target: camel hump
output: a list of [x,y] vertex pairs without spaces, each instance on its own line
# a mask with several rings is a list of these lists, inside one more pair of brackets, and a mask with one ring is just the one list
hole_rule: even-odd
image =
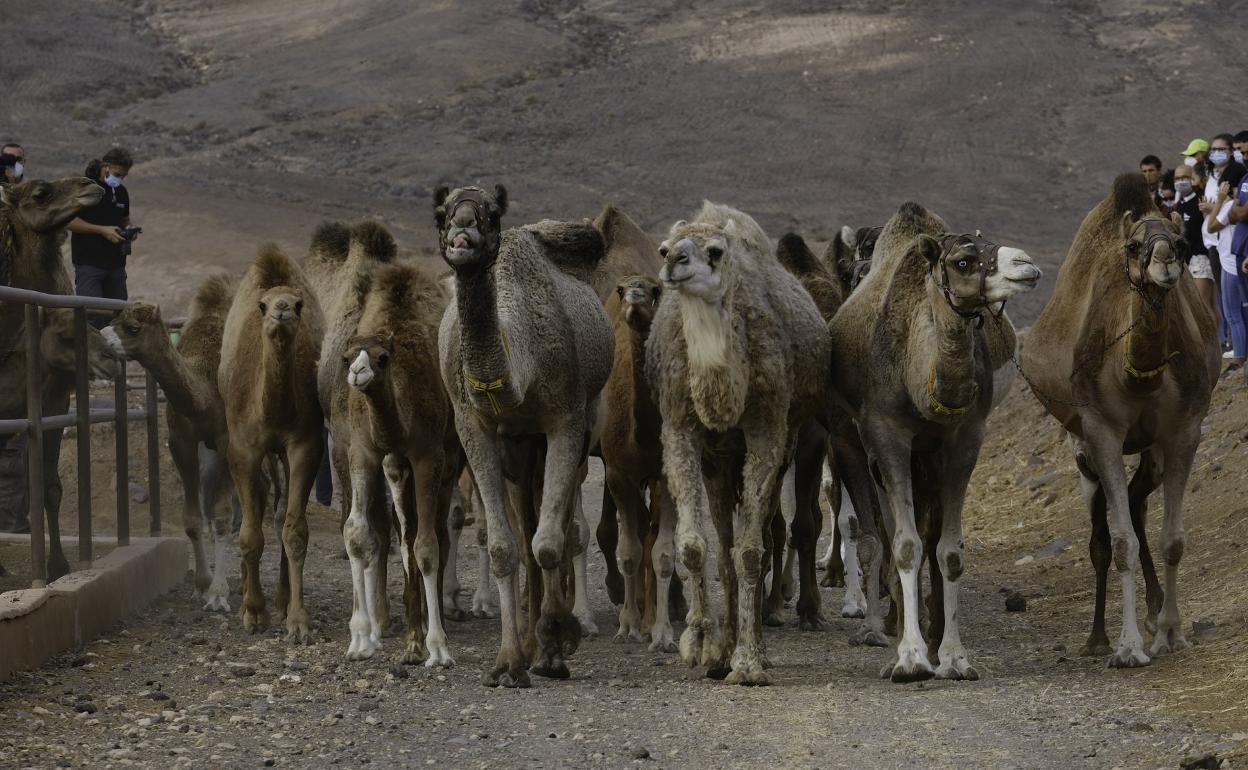
[[367,296],[383,297],[389,305],[399,308],[418,306],[435,306],[440,310],[445,303],[445,294],[436,276],[416,264],[394,263],[361,273],[357,278],[356,291],[362,304]]
[[223,316],[227,313],[233,298],[235,287],[232,277],[223,273],[218,273],[207,277],[197,290],[192,300],[190,318],[196,318],[211,315],[218,315]]
[[280,248],[277,244],[270,242],[260,245],[254,266],[256,285],[262,290],[280,286],[294,286],[298,280],[294,264],[291,260]]
[[545,220],[538,223],[524,226],[522,230],[530,235],[541,247],[545,256],[563,271],[577,278],[588,282],[594,271],[605,255],[605,244],[603,236],[592,224]]
[[624,212],[612,204],[608,204],[594,221],[594,227],[600,231],[605,241],[605,247],[608,251],[617,243],[628,245],[630,241],[645,240],[645,233],[637,223]]
[[906,201],[899,208],[894,217],[896,223],[907,226],[914,229],[921,229],[927,221],[929,214],[926,208],[917,202],[911,201]]
[[1113,203],[1115,216],[1120,217],[1129,211],[1133,219],[1138,219],[1149,213],[1156,213],[1156,208],[1144,176],[1138,172],[1128,172],[1119,175],[1115,180],[1112,188],[1111,199]]
[[364,258],[385,263],[393,262],[397,254],[397,246],[393,236],[385,226],[376,221],[364,220],[351,224],[339,221],[329,221],[321,223],[314,232],[309,253],[313,259],[326,263],[345,263],[354,249],[358,249]]
[[309,253],[322,260],[328,262],[344,262],[349,252],[351,237],[351,229],[346,223],[339,221],[327,221],[321,223],[314,232]]
[[783,266],[791,273],[798,277],[814,272],[822,272],[822,266],[801,236],[796,233],[787,232],[778,240],[776,251],[776,256]]
[[386,263],[393,262],[397,254],[397,245],[393,236],[385,226],[378,222],[370,220],[366,220],[355,223],[350,229],[350,246],[361,249],[364,256],[373,260]]

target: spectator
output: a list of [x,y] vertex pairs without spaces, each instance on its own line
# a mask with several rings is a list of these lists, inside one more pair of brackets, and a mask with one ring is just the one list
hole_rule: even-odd
[[1176,200],[1174,211],[1182,217],[1184,236],[1192,256],[1189,262],[1189,269],[1194,279],[1201,298],[1209,306],[1214,318],[1221,320],[1218,296],[1218,288],[1202,236],[1202,226],[1204,218],[1199,207],[1200,199],[1194,169],[1185,165],[1175,168],[1172,174]]
[[1248,130],[1242,130],[1233,136],[1233,147],[1232,158],[1238,163],[1248,168],[1248,163],[1245,162],[1245,157],[1248,157]]
[[132,227],[129,196],[124,182],[133,164],[132,156],[122,148],[111,148],[101,159],[89,162],[84,174],[104,188],[105,194],[99,203],[83,212],[69,223],[72,259],[75,269],[75,290],[78,295],[127,300],[128,296],[126,281],[126,257],[129,252],[129,241],[120,230]]
[[[4,166],[4,173],[0,177],[0,181],[14,183],[22,181],[24,177],[24,150],[20,144],[10,140],[0,146],[0,166]],[[5,162],[11,158],[12,162]]]
[[1194,175],[1193,188],[1197,195],[1198,209],[1200,213],[1202,240],[1203,247],[1211,264],[1211,269],[1217,289],[1216,294],[1218,298],[1218,339],[1224,351],[1230,351],[1230,342],[1229,331],[1226,321],[1221,312],[1221,276],[1222,272],[1216,253],[1216,241],[1216,237],[1209,234],[1205,217],[1205,209],[1202,204],[1206,201],[1204,194],[1208,180],[1208,168],[1204,163],[1189,167]]
[[1214,137],[1209,146],[1208,164],[1209,176],[1206,186],[1205,194],[1207,199],[1212,199],[1217,196],[1219,187],[1224,183],[1229,184],[1232,190],[1237,188],[1241,177],[1245,172],[1245,167],[1234,161],[1231,154],[1232,150],[1233,138],[1230,134],[1224,133]]
[[[1248,320],[1245,316],[1245,297],[1239,277],[1240,261],[1236,259],[1232,249],[1233,227],[1230,226],[1229,217],[1232,201],[1229,182],[1221,182],[1212,201],[1201,202],[1201,209],[1205,216],[1206,244],[1212,235],[1222,272],[1221,283],[1222,312],[1231,336],[1232,348],[1230,355],[1224,354],[1224,358],[1230,358],[1228,371],[1240,368],[1248,355]],[[1211,148],[1211,162],[1215,162],[1214,152]],[[1229,159],[1229,150],[1225,153]]]
[[1176,202],[1174,170],[1167,170],[1162,174],[1160,183],[1158,189],[1155,194],[1155,201],[1165,214],[1169,214],[1176,210],[1175,208]]
[[1207,156],[1209,149],[1209,144],[1204,139],[1193,139],[1182,153],[1185,165],[1190,167],[1201,166],[1206,166],[1207,162]]
[[1148,184],[1150,192],[1156,200],[1162,173],[1162,161],[1156,156],[1151,154],[1146,156],[1139,162],[1139,168],[1141,173],[1145,178]]

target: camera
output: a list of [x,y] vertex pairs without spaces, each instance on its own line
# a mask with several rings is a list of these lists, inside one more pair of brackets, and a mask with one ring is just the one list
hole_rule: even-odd
[[115,229],[117,234],[125,240],[120,245],[121,254],[128,257],[132,252],[132,242],[142,231],[142,227],[117,227]]

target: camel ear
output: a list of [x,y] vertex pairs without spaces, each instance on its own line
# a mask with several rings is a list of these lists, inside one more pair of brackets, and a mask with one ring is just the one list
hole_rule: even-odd
[[446,214],[443,208],[450,191],[448,187],[444,185],[439,185],[434,192],[434,206],[435,222],[440,232],[445,222]]
[[857,244],[857,236],[855,231],[847,225],[843,225],[840,231],[840,240],[850,251],[854,250]]
[[1125,240],[1129,238],[1134,224],[1131,211],[1128,211],[1123,213],[1120,223],[1121,237]]
[[495,187],[495,202],[499,209],[500,216],[505,214],[508,208],[509,200],[506,188],[502,184],[497,184]]
[[930,265],[928,266],[934,266],[940,258],[941,250],[939,241],[929,235],[923,234],[919,234],[916,238],[912,245],[912,249],[922,255]]
[[625,291],[625,288],[623,284],[619,284],[616,288],[617,295],[621,299],[623,299]]

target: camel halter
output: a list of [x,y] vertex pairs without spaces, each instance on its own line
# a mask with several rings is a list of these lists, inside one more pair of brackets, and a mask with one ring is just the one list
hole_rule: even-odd
[[[1124,247],[1124,271],[1129,285],[1153,312],[1161,313],[1163,303],[1147,295],[1144,283],[1137,284],[1130,276],[1130,262],[1133,257],[1138,260],[1141,274],[1145,274],[1152,260],[1153,252],[1157,244],[1164,242],[1178,259],[1185,259],[1186,242],[1176,237],[1170,230],[1167,220],[1152,215],[1136,222],[1131,231],[1132,236],[1140,227],[1144,230],[1142,243],[1138,243],[1129,237]],[[1166,355],[1160,366],[1146,370],[1137,369],[1131,362],[1128,334],[1123,333],[1123,368],[1130,376],[1141,379],[1150,379],[1158,376],[1166,370],[1170,361],[1179,355],[1179,350]],[[1144,316],[1142,315],[1128,327],[1127,332],[1131,331]]]
[[965,405],[958,407],[952,407],[945,404],[938,399],[935,392],[936,378],[937,374],[935,361],[930,370],[927,386],[928,404],[930,409],[936,414],[948,416],[959,416],[965,414],[974,406],[978,399],[979,393],[978,383],[972,383],[972,394],[970,399]]
[[[477,379],[468,373],[466,369],[461,369],[465,381],[474,392],[485,394],[495,415],[500,415],[503,410],[495,393],[504,389],[506,385],[505,378],[499,378],[488,382]],[[510,365],[509,345],[506,333],[499,329],[505,357]]]
[[[956,314],[964,319],[977,321],[977,328],[982,328],[984,321],[983,313],[989,303],[986,296],[988,276],[996,272],[998,267],[999,245],[985,239],[977,231],[974,235],[968,234],[945,234],[940,237],[939,242],[942,248],[939,260],[941,276],[939,286],[948,305]],[[946,258],[956,250],[968,246],[975,250],[977,257],[976,268],[979,275],[979,291],[977,295],[969,296],[957,295],[951,289]],[[981,303],[981,307],[974,311],[966,311],[959,307],[955,300],[974,300]],[[1005,312],[1003,302],[1001,312]]]

